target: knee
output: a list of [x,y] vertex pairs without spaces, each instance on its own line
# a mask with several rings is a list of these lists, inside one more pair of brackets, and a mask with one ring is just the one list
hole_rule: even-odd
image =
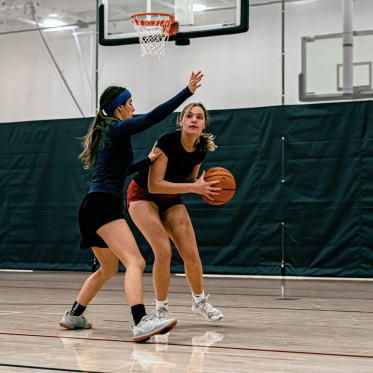
[[146,266],[146,262],[144,258],[142,256],[141,259],[139,258],[136,265],[137,265],[137,266],[142,273],[144,271]]
[[116,265],[104,266],[106,265],[100,267],[99,271],[100,273],[104,278],[107,281],[117,274],[118,272],[118,262]]
[[163,249],[155,251],[154,250],[155,260],[155,261],[166,264],[168,263],[168,265],[171,261],[172,254],[171,249]]
[[184,263],[195,266],[196,267],[202,266],[201,260],[199,255],[198,251],[186,250],[185,249],[182,256]]
[[137,271],[141,271],[141,274],[145,269],[146,263],[143,257],[137,257],[139,258],[132,259],[128,264],[127,270],[130,266],[133,270],[134,269]]

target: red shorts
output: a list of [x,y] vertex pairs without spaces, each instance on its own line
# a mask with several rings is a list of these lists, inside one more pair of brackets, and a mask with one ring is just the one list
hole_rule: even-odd
[[142,200],[154,202],[158,207],[160,215],[168,209],[173,206],[180,204],[184,205],[183,199],[180,194],[151,194],[146,190],[142,188],[133,180],[132,180],[127,191],[127,211],[130,202],[133,202]]

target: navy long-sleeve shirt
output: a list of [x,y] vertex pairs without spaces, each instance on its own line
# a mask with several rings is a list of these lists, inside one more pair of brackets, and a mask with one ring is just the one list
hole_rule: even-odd
[[123,188],[127,175],[134,173],[151,162],[148,157],[133,164],[134,156],[131,139],[132,135],[139,133],[162,121],[181,105],[187,99],[192,95],[188,87],[187,87],[178,94],[166,102],[160,105],[147,114],[134,118],[130,118],[123,121],[115,121],[109,122],[105,130],[104,142],[100,145],[96,161],[94,165],[94,172],[93,181],[89,193],[96,192],[103,192],[112,194],[124,198]]

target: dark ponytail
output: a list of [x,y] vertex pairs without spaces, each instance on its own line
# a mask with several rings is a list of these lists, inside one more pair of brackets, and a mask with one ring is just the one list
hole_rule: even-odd
[[102,109],[127,89],[114,86],[110,86],[103,92],[100,98],[100,108],[87,133],[84,137],[82,144],[84,148],[83,152],[79,155],[79,159],[81,159],[84,163],[84,168],[87,169],[91,167],[95,163],[97,156],[99,146],[104,140],[104,131],[107,126],[108,122],[113,121],[119,121],[118,117],[115,117],[113,112],[106,112]]

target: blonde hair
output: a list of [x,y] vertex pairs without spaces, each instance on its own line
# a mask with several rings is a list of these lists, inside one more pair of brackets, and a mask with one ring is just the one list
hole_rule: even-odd
[[[214,142],[215,136],[209,133],[202,132],[199,137],[196,141],[195,145],[199,144],[200,142],[200,150],[207,151],[214,151],[217,147],[217,146]],[[209,114],[207,110],[202,103],[190,103],[183,108],[179,116],[178,115],[177,124],[178,127],[181,131],[181,127],[180,124],[186,115],[188,115],[190,111],[193,107],[199,107],[203,109],[205,117],[205,126],[207,126],[210,122],[210,118]]]
[[85,170],[89,168],[96,162],[99,146],[105,139],[105,129],[110,121],[119,121],[119,119],[114,116],[113,112],[105,113],[102,109],[127,89],[114,86],[110,86],[103,92],[100,98],[100,109],[94,120],[91,125],[87,133],[83,138],[82,144],[84,149],[82,153],[78,157],[83,161]]

